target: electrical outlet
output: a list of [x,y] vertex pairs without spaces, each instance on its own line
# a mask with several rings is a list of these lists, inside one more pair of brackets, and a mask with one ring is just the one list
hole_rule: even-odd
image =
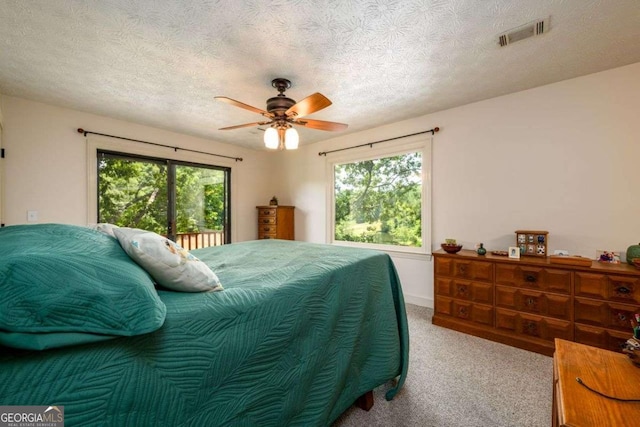
[[30,210],[28,211],[27,212],[27,221],[30,222],[37,222],[38,220],[38,211]]

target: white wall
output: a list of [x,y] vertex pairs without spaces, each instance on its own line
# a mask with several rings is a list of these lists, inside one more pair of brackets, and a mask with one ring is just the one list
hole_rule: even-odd
[[[272,181],[264,178],[272,175],[272,164],[268,161],[267,153],[238,147],[109,118],[4,95],[1,99],[0,105],[4,118],[3,146],[7,154],[4,164],[4,222],[8,225],[26,223],[27,210],[38,210],[39,223],[52,222],[86,225],[88,205],[87,150],[84,136],[76,132],[77,128],[103,133],[243,158],[241,163],[203,155],[202,160],[211,164],[232,167],[232,184],[236,191],[232,195],[232,230],[233,241],[251,240],[257,238],[255,206],[267,203],[273,192]],[[166,157],[181,156],[183,152],[159,148],[166,151]],[[140,149],[141,145],[131,142],[131,146]],[[114,144],[123,142],[111,139]]]
[[[435,135],[433,145],[432,206],[432,246],[435,250],[445,238],[454,238],[472,250],[476,243],[483,242],[488,250],[501,250],[514,245],[516,229],[540,229],[549,231],[549,250],[561,249],[593,258],[597,249],[626,251],[627,246],[640,242],[640,192],[638,188],[640,169],[640,143],[637,126],[640,110],[640,63],[471,104],[366,131],[338,137],[305,147],[283,161],[285,167],[279,172],[289,180],[282,190],[296,207],[296,231],[298,239],[319,242],[325,242],[326,218],[326,195],[325,158],[317,156],[319,152],[412,133],[439,126],[442,130]],[[432,260],[401,258],[392,255],[398,268],[406,298],[410,302],[433,306]]]

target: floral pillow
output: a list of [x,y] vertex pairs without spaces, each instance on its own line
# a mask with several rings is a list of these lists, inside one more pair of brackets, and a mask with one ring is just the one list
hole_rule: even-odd
[[185,292],[199,292],[218,291],[223,289],[217,276],[206,264],[172,241],[156,233],[138,229],[121,227],[113,229],[114,234],[127,254],[151,275],[158,284],[169,289]]

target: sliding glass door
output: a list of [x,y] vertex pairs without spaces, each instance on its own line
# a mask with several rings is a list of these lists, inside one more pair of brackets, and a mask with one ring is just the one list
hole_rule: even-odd
[[193,249],[230,243],[230,168],[197,164],[104,151],[98,151],[98,222],[107,222],[122,226],[146,229],[166,236],[188,249]]

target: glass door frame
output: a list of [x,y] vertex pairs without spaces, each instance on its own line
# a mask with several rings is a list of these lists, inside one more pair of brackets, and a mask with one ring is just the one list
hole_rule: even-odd
[[95,184],[96,192],[96,221],[100,222],[100,198],[99,191],[100,179],[99,166],[100,156],[104,154],[114,158],[118,158],[126,160],[136,160],[154,163],[163,165],[167,167],[167,236],[170,240],[175,241],[177,236],[176,223],[177,208],[176,205],[176,166],[182,166],[218,170],[224,172],[224,217],[223,221],[224,233],[224,244],[231,243],[232,232],[231,227],[231,167],[213,165],[173,159],[115,151],[107,149],[97,148],[95,160],[96,168],[96,180]]

